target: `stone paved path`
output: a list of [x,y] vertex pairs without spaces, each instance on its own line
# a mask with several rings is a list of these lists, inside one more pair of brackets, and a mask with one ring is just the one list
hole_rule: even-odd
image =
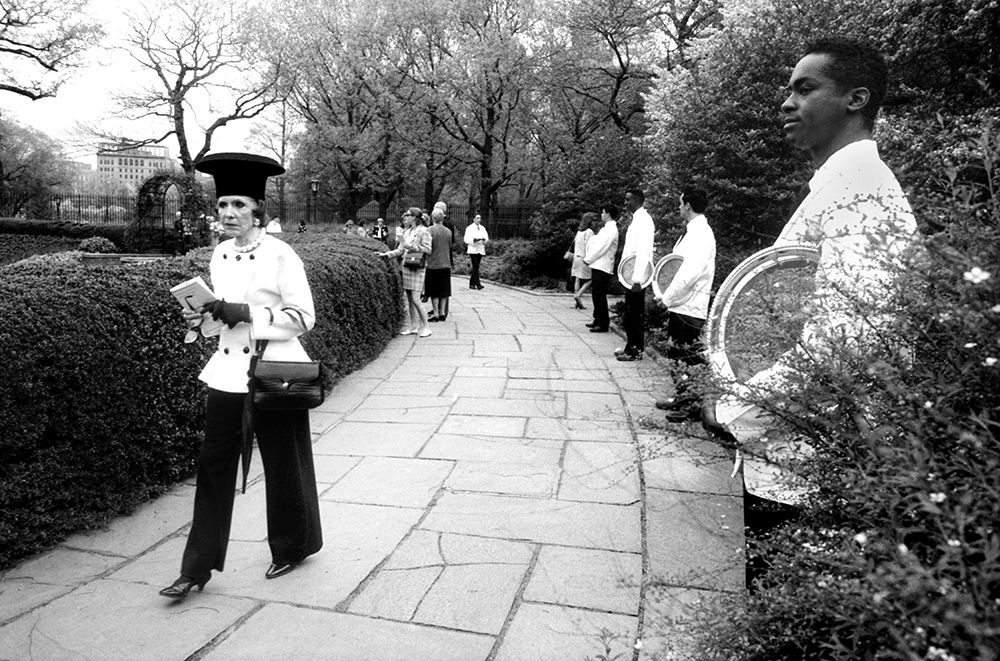
[[397,337],[377,360],[345,379],[311,417],[326,547],[286,578],[264,581],[268,562],[260,465],[246,495],[238,495],[227,569],[182,603],[170,603],[155,592],[175,578],[190,516],[194,484],[186,483],[102,531],[78,535],[0,577],[0,659],[146,659],[543,660],[686,658],[684,615],[720,590],[736,590],[742,583],[742,517],[739,486],[728,478],[728,463],[711,444],[643,429],[638,423],[667,385],[657,362],[618,363],[611,352],[623,342],[617,335],[587,333],[588,311],[574,311],[569,295],[542,295],[491,285],[477,293],[455,278],[451,318],[433,325],[432,338]]

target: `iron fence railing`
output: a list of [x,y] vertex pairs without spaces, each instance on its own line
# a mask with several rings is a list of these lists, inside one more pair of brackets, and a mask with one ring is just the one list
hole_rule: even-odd
[[[130,223],[135,210],[137,197],[133,195],[61,194],[42,197],[18,198],[10,195],[0,196],[0,217],[8,217],[99,224],[124,225]],[[300,222],[324,224],[344,222],[347,218],[322,198],[279,202],[272,199],[267,202],[268,215],[279,217],[285,227],[296,227]],[[531,217],[539,210],[536,204],[511,204],[497,206],[483,222],[492,238],[530,238]],[[463,232],[479,209],[465,204],[448,204],[448,217],[457,232]],[[166,195],[161,212],[163,227],[171,229],[182,200],[176,195]],[[422,206],[409,200],[394,200],[387,208],[384,219],[388,225],[397,225],[405,209],[411,206]],[[361,208],[351,220],[371,226],[379,216],[379,206],[373,202]]]

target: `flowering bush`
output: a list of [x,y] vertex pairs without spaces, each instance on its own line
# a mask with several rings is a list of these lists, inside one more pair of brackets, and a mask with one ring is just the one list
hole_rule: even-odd
[[892,328],[863,352],[852,346],[838,346],[827,359],[799,361],[800,373],[782,394],[757,401],[772,417],[776,434],[804,439],[816,453],[796,466],[813,488],[797,519],[766,539],[750,541],[770,564],[766,583],[749,596],[735,596],[718,610],[701,612],[699,627],[704,633],[698,659],[996,659],[1000,643],[1000,499],[996,478],[1000,473],[1000,203],[993,164],[1000,153],[996,140],[988,137],[968,146],[980,161],[967,160],[952,183],[950,196],[911,196],[918,219],[931,219],[926,262],[905,272]]
[[81,241],[79,245],[79,250],[83,252],[98,253],[115,253],[119,251],[113,242],[108,239],[103,237],[96,236],[86,238]]

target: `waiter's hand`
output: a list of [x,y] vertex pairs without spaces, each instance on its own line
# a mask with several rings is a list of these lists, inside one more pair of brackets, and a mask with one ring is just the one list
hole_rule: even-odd
[[739,449],[740,443],[728,428],[717,420],[716,413],[715,400],[710,397],[705,397],[702,402],[702,427],[708,432],[722,445],[730,449]]
[[223,300],[217,300],[206,304],[201,311],[211,313],[213,319],[223,321],[230,329],[242,322],[251,323],[251,318],[249,305],[242,303],[230,303]]

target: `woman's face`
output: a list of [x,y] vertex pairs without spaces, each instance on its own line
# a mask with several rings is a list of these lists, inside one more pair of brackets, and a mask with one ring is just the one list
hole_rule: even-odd
[[235,195],[228,195],[218,198],[217,206],[218,218],[227,237],[231,238],[246,239],[257,224],[254,213],[258,206],[257,202],[249,196]]
[[416,217],[412,214],[408,213],[404,213],[402,217],[403,223],[406,228],[412,228],[416,221]]
[[481,215],[477,214],[474,218],[474,222],[477,226],[481,224]]

